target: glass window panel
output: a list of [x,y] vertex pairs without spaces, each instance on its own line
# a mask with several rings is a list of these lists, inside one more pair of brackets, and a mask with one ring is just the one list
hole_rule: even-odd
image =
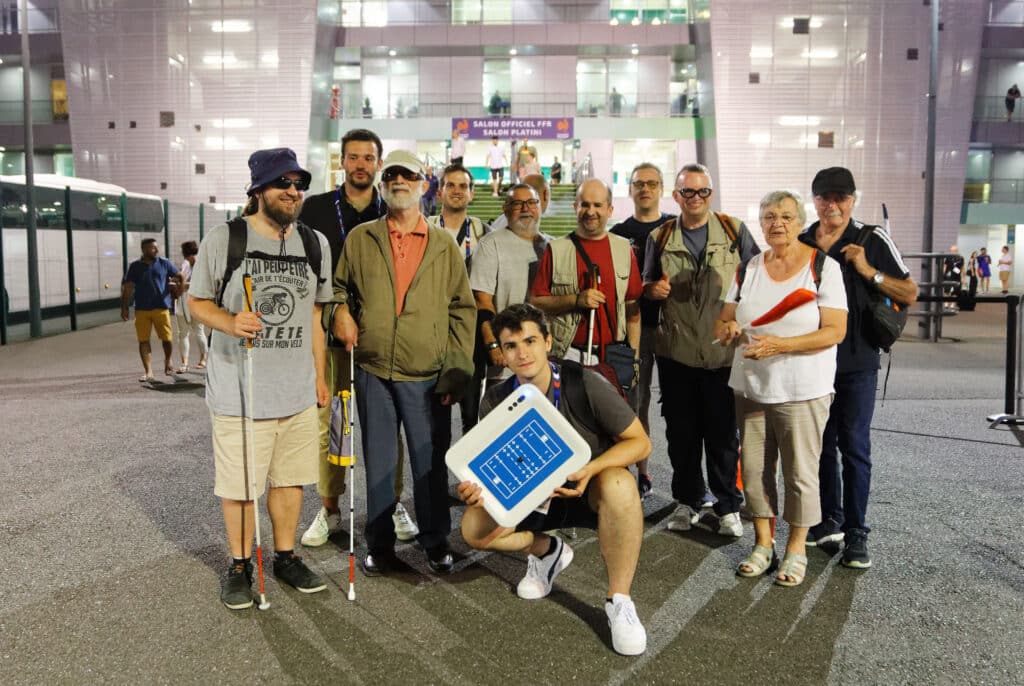
[[604,112],[606,101],[607,65],[605,59],[578,59],[576,68],[577,74],[577,113],[582,116],[596,116]]
[[482,10],[482,0],[452,0],[451,6],[452,14],[452,24],[456,25],[473,24],[480,23]]
[[491,114],[497,114],[508,113],[510,107],[511,93],[511,68],[509,59],[489,59],[484,61],[482,84],[482,103],[486,111]]
[[483,22],[486,24],[508,24],[512,23],[512,4],[511,0],[488,0],[483,5]]

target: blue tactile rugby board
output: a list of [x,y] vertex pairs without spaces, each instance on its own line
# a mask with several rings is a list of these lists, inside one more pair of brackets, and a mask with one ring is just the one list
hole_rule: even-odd
[[447,452],[446,463],[459,480],[475,482],[483,488],[484,508],[501,527],[513,527],[550,497],[555,488],[564,484],[567,475],[576,471],[590,460],[590,448],[542,392],[528,383],[516,389]]

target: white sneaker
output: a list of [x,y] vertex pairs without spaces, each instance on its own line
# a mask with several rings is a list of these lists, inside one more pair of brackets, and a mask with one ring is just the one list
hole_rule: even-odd
[[741,537],[743,534],[743,527],[738,513],[729,513],[720,517],[713,512],[707,512],[702,515],[696,523],[697,527],[719,535],[733,537]]
[[413,539],[419,532],[418,526],[411,518],[401,503],[397,503],[392,517],[396,536],[399,541],[408,541]]
[[573,552],[570,546],[566,544],[558,537],[552,535],[552,539],[557,544],[554,551],[540,558],[530,554],[527,560],[528,564],[527,573],[519,583],[517,587],[517,593],[520,598],[529,600],[545,598],[551,591],[553,582],[560,572],[569,566],[573,558]]
[[738,512],[729,513],[720,518],[719,523],[719,527],[717,533],[724,536],[741,537],[743,534],[743,526]]
[[624,655],[639,655],[645,652],[647,639],[646,631],[637,616],[635,606],[630,597],[622,594],[614,594],[611,602],[605,602],[605,609],[611,631],[613,649],[618,653]]
[[341,517],[340,512],[328,513],[325,507],[321,507],[318,513],[309,527],[303,534],[301,538],[302,545],[309,547],[318,547],[324,545],[327,541],[331,532],[339,526]]
[[680,504],[677,508],[672,518],[665,527],[672,531],[689,531],[698,521],[699,515],[690,507],[686,505]]

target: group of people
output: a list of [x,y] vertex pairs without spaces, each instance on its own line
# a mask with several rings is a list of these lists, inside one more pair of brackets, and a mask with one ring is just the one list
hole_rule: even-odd
[[[505,148],[499,141],[499,137],[493,136],[487,151],[486,158],[492,189],[492,196],[497,197],[504,181],[505,166],[509,167],[510,183],[515,184],[533,175],[543,175],[536,147],[530,144],[529,138],[524,138],[521,144],[514,140],[510,143],[511,160],[507,157]],[[556,155],[549,171],[551,184],[560,184],[562,179],[562,166]],[[455,142],[458,132],[453,132],[453,163],[455,163]],[[464,144],[458,149],[464,153]],[[457,158],[461,163],[462,157]]]
[[[401,568],[395,541],[415,538],[434,574],[453,572],[445,454],[452,442],[452,405],[459,403],[464,434],[520,384],[535,384],[589,444],[592,459],[513,530],[498,526],[485,510],[480,484],[461,482],[456,491],[466,506],[460,533],[469,547],[525,554],[528,568],[516,591],[521,599],[543,599],[574,557],[571,547],[552,531],[574,527],[596,528],[607,571],[606,613],[615,650],[628,656],[645,652],[647,636],[630,594],[644,537],[641,498],[651,492],[649,421],[653,369],[658,368],[676,510],[666,528],[676,531],[699,527],[733,539],[743,535],[742,510],[754,519],[756,546],[736,571],[746,577],[775,570],[774,519],[780,514],[775,475],[780,454],[789,536],[775,582],[792,586],[804,581],[807,547],[845,541],[842,564],[861,569],[871,566],[866,518],[871,472],[870,425],[880,358],[858,324],[872,290],[910,305],[917,288],[888,233],[876,226],[865,243],[855,241],[863,225],[852,218],[856,190],[851,172],[840,167],[821,170],[811,183],[818,220],[805,229],[804,201],[791,191],[769,192],[761,202],[759,221],[768,250],[763,253],[742,221],[711,209],[715,192],[709,168],[688,163],[671,179],[678,215],[661,212],[665,177],[654,164],[639,164],[630,174],[631,217],[609,228],[614,211],[611,187],[591,178],[576,189],[576,231],[556,240],[542,232],[549,182],[535,170],[503,191],[503,214],[493,227],[467,214],[475,180],[461,164],[450,164],[438,177],[439,214],[426,218],[420,200],[429,187],[423,162],[409,150],[385,151],[377,134],[356,128],[342,138],[343,185],[306,198],[310,177],[287,147],[252,153],[244,264],[228,270],[231,228],[216,226],[202,242],[187,291],[191,316],[213,331],[207,370],[216,477],[232,559],[221,585],[221,600],[232,610],[251,606],[253,501],[267,485],[277,578],[305,593],[318,592],[327,584],[294,553],[303,486],[316,483],[322,506],[301,539],[305,546],[323,545],[340,524],[339,497],[346,491],[345,471],[327,460],[330,397],[354,383],[366,477],[365,574],[374,577]],[[241,415],[255,424],[255,494],[244,479]],[[243,409],[238,389],[245,345],[251,341],[256,392]],[[610,349],[624,350],[631,382],[590,367],[596,359],[610,363]],[[408,453],[415,523],[401,505],[404,453]],[[251,276],[255,307],[244,308],[243,274]]]
[[[990,293],[990,282],[992,271],[992,258],[988,253],[987,248],[983,247],[971,253],[966,265],[965,280],[978,279],[978,290],[983,293]],[[1002,294],[1007,294],[1009,290],[1013,261],[1009,246],[1004,244],[1001,249],[1001,253],[997,262],[996,269],[999,276]]]

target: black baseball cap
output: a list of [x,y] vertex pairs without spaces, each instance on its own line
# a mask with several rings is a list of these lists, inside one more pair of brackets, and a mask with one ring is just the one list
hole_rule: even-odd
[[813,195],[820,196],[830,193],[841,193],[845,195],[853,195],[857,189],[851,172],[847,169],[842,167],[831,167],[819,171],[813,179],[811,188]]

